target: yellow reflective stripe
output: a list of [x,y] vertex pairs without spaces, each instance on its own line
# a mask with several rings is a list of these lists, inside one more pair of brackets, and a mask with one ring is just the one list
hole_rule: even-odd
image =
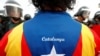
[[95,56],[95,45],[93,33],[91,32],[89,28],[84,25],[82,25],[82,56]]
[[21,56],[21,42],[23,30],[23,23],[13,29],[11,33],[9,34],[8,38],[8,42],[6,48],[5,47],[6,56]]

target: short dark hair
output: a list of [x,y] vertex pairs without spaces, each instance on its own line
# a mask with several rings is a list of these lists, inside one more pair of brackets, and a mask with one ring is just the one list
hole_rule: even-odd
[[63,10],[64,11],[66,11],[66,9],[72,9],[72,5],[74,5],[76,1],[77,0],[32,0],[32,2],[35,6],[36,7],[41,10],[45,10],[45,6],[48,6],[50,9],[55,11],[56,8],[59,8]]

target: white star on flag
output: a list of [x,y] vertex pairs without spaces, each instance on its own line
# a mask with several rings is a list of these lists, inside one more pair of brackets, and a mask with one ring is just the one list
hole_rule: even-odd
[[40,55],[43,56],[64,56],[66,54],[57,54],[54,46],[53,46],[50,54],[44,55]]

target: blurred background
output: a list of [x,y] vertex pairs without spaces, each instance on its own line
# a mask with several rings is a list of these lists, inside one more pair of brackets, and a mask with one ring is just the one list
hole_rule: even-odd
[[[100,10],[100,0],[76,0],[76,3],[73,10],[69,11],[69,13],[73,16],[81,6],[85,6],[89,7],[91,11],[90,18],[92,18],[95,12],[99,10]],[[19,5],[20,3],[23,9],[23,16],[26,14],[30,14],[33,18],[35,11],[36,13],[36,11],[35,7],[31,4],[31,0],[15,0],[17,3],[18,1]],[[2,13],[4,9],[4,5],[7,0],[0,0],[0,13]]]

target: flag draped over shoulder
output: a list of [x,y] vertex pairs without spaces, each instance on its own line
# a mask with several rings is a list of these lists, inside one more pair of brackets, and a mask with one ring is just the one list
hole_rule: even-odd
[[[4,36],[4,39],[1,41],[1,44],[2,46],[0,47],[0,56],[31,56],[30,52],[29,52],[29,49],[28,49],[25,39],[24,40],[23,29],[22,29],[23,24],[20,25],[14,29],[10,31]],[[17,35],[15,36],[15,34]],[[15,32],[17,32],[15,33]],[[20,31],[20,32],[19,32]],[[17,34],[16,33],[17,33]],[[16,51],[15,50],[16,50]]]
[[[11,31],[7,33],[4,37],[4,38],[1,42],[2,47],[1,45],[0,50],[0,56],[32,56],[30,51],[27,45],[26,41],[24,37],[25,37],[23,33],[23,27],[22,29],[23,24],[21,24],[21,25],[15,28]],[[94,39],[95,35],[96,34],[93,35],[92,33],[86,26],[82,25],[82,29],[80,38],[78,42],[77,47],[76,47],[74,52],[73,55],[74,56],[80,55],[81,56],[95,56],[95,52],[96,44],[97,39]],[[15,34],[17,35],[15,37],[14,33]],[[15,33],[16,31],[18,33]],[[87,34],[88,32],[88,36]],[[97,43],[98,45],[98,42]]]
[[[82,24],[78,24],[74,25],[78,27],[75,28],[73,25],[73,23],[70,23],[71,27],[70,25],[69,28],[66,26],[65,26],[67,22],[66,21],[63,25],[63,23],[66,19],[67,18],[63,19],[59,17],[57,18],[58,22],[57,22],[53,20],[57,20],[55,19],[46,19],[49,20],[49,21],[41,22],[42,21],[46,20],[44,17],[42,20],[34,19],[34,21],[30,21],[32,20],[28,21],[32,23],[25,22],[27,23],[23,23],[13,29],[7,33],[5,35],[3,39],[1,40],[0,45],[0,56],[94,56],[98,55],[98,52],[100,52],[100,40],[99,38],[94,31],[90,30],[89,28]],[[55,22],[49,23],[49,22],[50,20],[54,21]],[[57,23],[62,21],[60,20],[63,20],[62,23]],[[57,30],[60,28],[62,30]],[[53,25],[51,28],[51,24]],[[49,15],[53,16],[50,14],[49,14]],[[47,17],[49,16],[47,15],[46,15]],[[41,18],[41,16],[38,17]],[[35,22],[39,21],[38,22],[38,23]],[[29,26],[30,24],[31,26],[31,27]],[[57,27],[59,26],[60,24],[60,27]],[[59,15],[58,13],[57,16]],[[54,26],[57,25],[58,25],[58,26]],[[38,18],[37,16],[36,18]],[[44,23],[46,22],[46,24]],[[71,20],[72,22],[72,19]],[[33,23],[35,24],[32,24]],[[68,24],[69,26],[69,23]],[[32,26],[33,25],[35,26]]]

